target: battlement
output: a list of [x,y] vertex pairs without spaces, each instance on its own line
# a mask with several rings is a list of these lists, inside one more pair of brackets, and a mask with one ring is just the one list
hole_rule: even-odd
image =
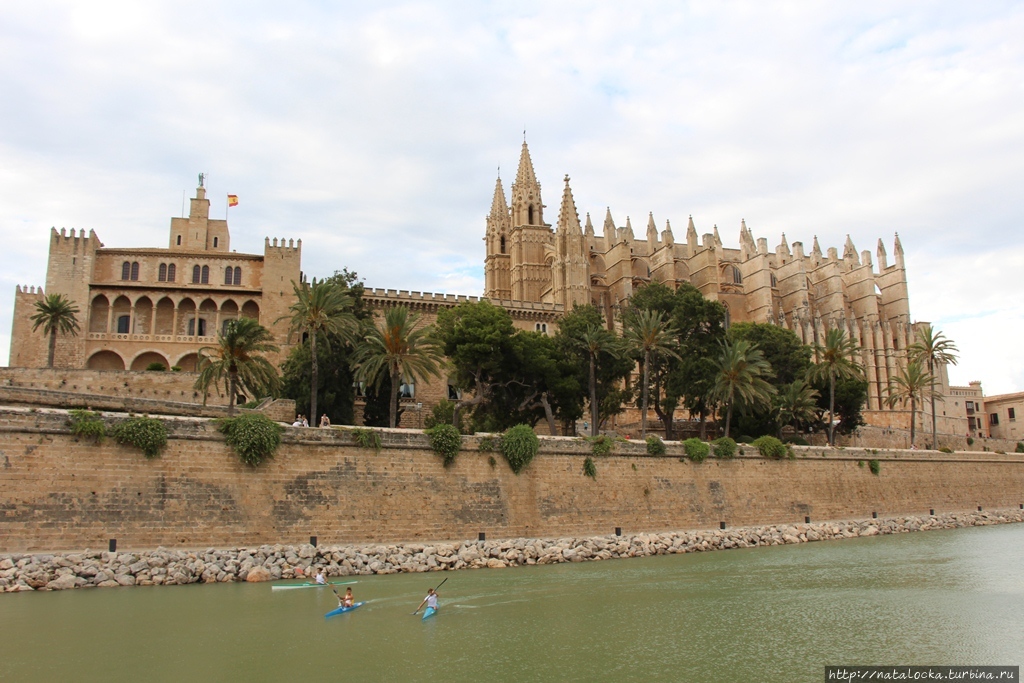
[[288,239],[287,241],[283,238],[276,238],[265,237],[265,251],[275,250],[282,252],[291,251],[297,253],[301,250],[302,239]]
[[16,295],[25,295],[41,299],[45,297],[44,289],[42,286],[26,285],[16,285]]
[[455,305],[462,303],[478,303],[484,300],[507,309],[555,312],[561,312],[565,308],[559,304],[522,301],[492,299],[468,295],[435,293],[379,288],[367,288],[364,292],[364,298],[401,302],[429,303]]

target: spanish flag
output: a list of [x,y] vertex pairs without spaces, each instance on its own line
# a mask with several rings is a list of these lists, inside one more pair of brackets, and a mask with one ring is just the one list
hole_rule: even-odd
[[227,195],[228,201],[228,206],[233,207],[238,205],[238,196],[233,194]]

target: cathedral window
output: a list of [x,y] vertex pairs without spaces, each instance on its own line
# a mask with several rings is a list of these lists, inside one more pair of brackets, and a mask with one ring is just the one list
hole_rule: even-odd
[[500,239],[500,252],[501,254],[505,254],[506,250],[506,245],[505,236],[501,236]]
[[533,226],[534,220],[534,209],[532,204],[528,206],[528,224]]
[[122,265],[121,276],[121,280],[130,280],[130,274],[131,266],[130,262],[125,261]]
[[224,285],[231,285],[233,280],[233,268],[229,266],[225,268],[225,272]]
[[167,264],[161,263],[158,269],[158,281],[163,282],[167,281]]
[[774,274],[770,274],[770,277],[771,287],[776,288],[778,284],[776,276]]
[[128,334],[130,331],[130,322],[131,320],[130,315],[122,315],[117,317],[117,334]]
[[209,284],[209,266],[203,266],[201,272],[201,284]]
[[192,283],[199,283],[201,278],[201,269],[199,265],[195,265],[193,269],[192,278]]
[[167,282],[174,282],[176,277],[176,265],[172,263],[168,265],[167,276]]
[[233,284],[241,286],[241,278],[242,272],[240,267],[235,267],[234,270]]
[[131,269],[130,278],[133,281],[137,281],[139,278],[139,263],[134,261],[131,265]]
[[731,267],[732,280],[734,284],[742,284],[742,275],[739,268],[735,266]]

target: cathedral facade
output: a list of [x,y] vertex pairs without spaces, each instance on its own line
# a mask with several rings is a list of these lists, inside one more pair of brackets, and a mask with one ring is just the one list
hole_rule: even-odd
[[668,220],[661,231],[650,213],[643,238],[637,238],[628,216],[623,227],[616,224],[609,207],[598,235],[588,213],[581,224],[569,181],[566,175],[555,226],[545,222],[541,190],[525,140],[508,201],[499,177],[486,221],[485,298],[549,304],[564,312],[579,304],[594,304],[612,325],[633,292],[652,281],[674,288],[687,281],[708,298],[723,303],[730,322],[772,323],[792,330],[808,345],[823,340],[826,330],[840,326],[857,342],[869,387],[867,411],[887,411],[883,403],[890,377],[906,363],[906,347],[915,340],[909,309],[904,253],[897,234],[894,241],[892,264],[881,240],[877,241],[877,269],[870,251],[858,252],[848,236],[841,256],[835,247],[822,252],[816,237],[808,254],[802,242],[788,243],[785,234],[771,251],[766,238],[756,238],[743,221],[739,228],[739,248],[724,248],[717,226],[700,236],[690,216],[683,241],[677,241]]

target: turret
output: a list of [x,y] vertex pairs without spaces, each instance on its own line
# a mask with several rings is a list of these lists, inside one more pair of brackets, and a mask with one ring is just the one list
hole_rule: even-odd
[[650,212],[646,233],[646,238],[649,244],[649,247],[652,253],[657,248],[658,238],[658,233],[653,216],[653,212]]

